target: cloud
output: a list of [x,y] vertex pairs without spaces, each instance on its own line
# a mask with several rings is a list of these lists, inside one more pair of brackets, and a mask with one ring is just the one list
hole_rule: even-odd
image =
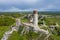
[[0,10],[1,8],[0,12],[1,10],[4,11],[27,11],[35,9],[37,9],[41,11],[44,11],[49,10],[47,11],[52,10],[60,10],[60,0],[0,0]]
[[49,5],[48,5],[45,7],[39,8],[39,11],[55,11],[57,7],[55,5],[51,4]]
[[16,12],[21,10],[17,9],[19,8],[12,7],[3,11],[8,12],[12,12],[16,11]]
[[22,0],[22,2],[29,4],[33,5],[31,4],[35,4],[39,1],[37,0]]
[[[0,13],[1,11],[4,12],[15,12],[26,11],[33,11],[34,9],[35,8],[24,9],[20,9],[12,6],[11,8],[7,9],[4,10],[0,9]],[[39,8],[36,10],[41,11],[45,11],[49,10],[53,8],[55,8],[55,6],[51,5],[46,6],[48,7],[43,8]]]
[[37,3],[39,1],[37,0],[0,0],[0,4],[24,4],[22,3],[28,4],[32,4],[30,5]]
[[15,7],[11,7],[11,8],[4,10],[0,9],[0,12],[16,12],[27,11],[33,11],[33,9],[20,9]]
[[14,12],[17,11],[15,12],[20,11],[18,8],[12,7],[8,9],[3,10],[1,9],[0,8],[0,12]]
[[[36,8],[34,8],[22,9],[21,9],[13,6],[9,8],[4,10],[0,9],[0,12],[15,12],[26,11],[32,11]],[[51,11],[52,10],[53,12],[53,9],[56,10],[56,6],[52,4],[48,5],[45,7],[39,8],[36,10],[41,11]]]

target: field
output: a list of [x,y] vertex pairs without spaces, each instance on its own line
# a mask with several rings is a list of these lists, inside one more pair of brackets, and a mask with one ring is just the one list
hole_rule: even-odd
[[[51,34],[51,36],[48,38],[48,40],[60,40],[60,14],[59,14],[60,12],[52,12],[52,13],[51,12],[39,12],[39,21],[38,24],[39,24],[39,26],[41,26],[41,24],[44,24],[42,22],[44,19],[45,23],[48,27],[46,28],[46,31],[48,29]],[[3,37],[3,35],[6,31],[8,31],[13,23],[14,24],[15,23],[15,20],[16,18],[21,18],[21,21],[23,23],[23,22],[29,22],[29,20],[27,16],[28,14],[32,14],[32,12],[21,12],[20,14],[19,12],[6,12],[6,13],[2,12],[0,13],[0,40]],[[20,30],[16,32],[15,31],[11,34],[11,36],[9,36],[8,40],[36,40],[39,37],[39,39],[38,40],[43,40],[45,36],[43,33],[41,37],[39,37],[39,33],[35,33],[32,31],[29,32],[29,33],[26,33],[27,34],[21,35],[20,31],[21,32]],[[55,29],[52,32],[49,27],[50,27],[50,25],[56,25],[56,23],[59,25],[58,27],[56,27],[57,29]],[[41,15],[44,16],[43,19],[40,18],[41,17]],[[25,17],[22,19],[23,16],[25,16]],[[49,13],[51,13],[50,15]],[[23,28],[21,30],[23,30]],[[44,30],[45,28],[43,28]],[[42,14],[42,13],[44,13]],[[26,15],[26,16],[25,15]],[[19,28],[20,29],[20,28]],[[41,35],[41,34],[40,35]]]
[[1,39],[4,33],[9,30],[9,26],[0,26],[0,39]]

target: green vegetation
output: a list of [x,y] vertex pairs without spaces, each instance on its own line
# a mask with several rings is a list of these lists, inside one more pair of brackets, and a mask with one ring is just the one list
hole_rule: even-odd
[[32,32],[22,35],[21,34],[17,32],[13,32],[13,34],[7,39],[10,40],[29,40],[34,39],[39,35],[36,33]]
[[60,36],[52,34],[48,39],[51,40],[60,40]]
[[7,16],[1,15],[0,18],[0,40],[2,38],[4,33],[10,29],[10,27],[14,22],[15,24],[15,20],[11,18],[9,17],[11,16]]
[[13,34],[7,39],[10,40],[19,40],[20,38],[20,34],[19,36],[18,32],[13,32]]
[[20,22],[26,22],[30,21],[26,18],[24,18],[20,20],[22,21]]
[[[9,26],[11,26],[12,24],[15,23],[15,20],[14,19],[12,19],[12,16],[13,18],[19,18],[19,17],[23,17],[24,15],[27,15],[28,13],[32,13],[32,12],[21,12],[20,14],[19,12],[6,12],[6,13],[3,13],[4,14],[0,13],[1,15],[0,15],[0,40],[2,38],[3,34],[8,30],[9,30],[10,27]],[[36,40],[37,37],[39,37],[39,33],[38,34],[33,32],[33,31],[30,31],[29,33],[26,33],[27,34],[21,35],[21,31],[22,31],[23,27],[20,27],[20,28],[18,32],[13,32],[13,34],[8,38],[8,40]],[[57,12],[53,12],[52,13],[51,12],[49,13],[49,12],[46,12],[44,13],[44,12],[39,12],[39,16],[42,13],[44,15],[45,14],[46,15],[47,14],[47,15],[52,15],[51,17],[47,17],[43,19],[46,22],[46,25],[48,25],[48,28],[45,27],[41,29],[45,29],[45,30],[49,29],[49,26],[50,24],[54,24],[55,25],[55,23],[58,23],[60,25],[60,17],[55,17],[60,15],[58,15],[60,12],[58,12],[58,14],[57,14]],[[53,30],[53,34],[51,30],[49,30],[52,33],[51,36],[48,38],[48,40],[60,40],[60,26],[59,26],[59,28],[56,29],[56,30]],[[29,20],[26,18],[21,19],[21,22],[29,22]],[[39,39],[39,40],[43,40],[45,36],[46,37],[46,35],[43,34]],[[38,23],[39,25],[42,24],[42,20],[39,19],[39,23]],[[24,13],[22,14],[22,13]],[[2,15],[4,15],[2,16]],[[16,25],[14,24],[14,25]],[[56,14],[55,14],[56,13]],[[57,14],[57,15],[56,14]]]
[[0,39],[1,39],[4,33],[8,30],[9,30],[10,27],[8,26],[0,26]]
[[46,23],[47,25],[52,24],[58,23],[60,26],[60,18],[53,17],[55,18],[45,18]]
[[8,26],[12,25],[15,21],[15,20],[9,17],[3,16],[1,16],[0,19],[0,26]]

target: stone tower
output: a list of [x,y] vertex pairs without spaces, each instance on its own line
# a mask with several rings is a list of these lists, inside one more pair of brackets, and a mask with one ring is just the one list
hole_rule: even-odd
[[36,28],[38,25],[38,12],[39,11],[35,10],[33,12],[33,24]]

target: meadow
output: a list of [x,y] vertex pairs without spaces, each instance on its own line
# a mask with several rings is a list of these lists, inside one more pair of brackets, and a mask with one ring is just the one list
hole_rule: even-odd
[[[23,17],[24,15],[28,15],[29,13],[32,14],[32,12],[20,12],[22,13],[18,12],[1,12],[0,15],[0,39],[1,39],[4,33],[8,30],[9,30],[11,25],[15,23],[15,21],[16,20],[12,19],[12,17],[15,18]],[[58,29],[53,31],[56,32],[56,33],[51,34],[51,36],[47,39],[50,40],[60,40],[60,17],[60,13],[59,15],[60,12],[52,12],[53,13],[49,12],[39,12],[39,16],[42,15],[51,15],[48,17],[43,18],[43,19],[48,27],[47,29],[49,29],[49,26],[49,25],[57,23],[59,26],[59,27],[56,28]],[[21,32],[19,31],[17,32],[13,32],[13,34],[7,39],[10,40],[34,40],[38,37],[39,37],[39,34],[37,34],[31,31],[31,32],[26,34],[22,36],[21,35],[19,32]],[[28,18],[26,17],[28,16],[24,17],[24,19],[21,19],[21,22],[29,22]],[[43,34],[42,37],[41,37],[38,39],[43,40],[44,36]],[[39,23],[38,24],[40,25],[42,20],[40,19],[39,18]],[[50,32],[51,33],[52,33],[50,30],[49,30]],[[31,38],[32,38],[33,39],[31,39]]]

